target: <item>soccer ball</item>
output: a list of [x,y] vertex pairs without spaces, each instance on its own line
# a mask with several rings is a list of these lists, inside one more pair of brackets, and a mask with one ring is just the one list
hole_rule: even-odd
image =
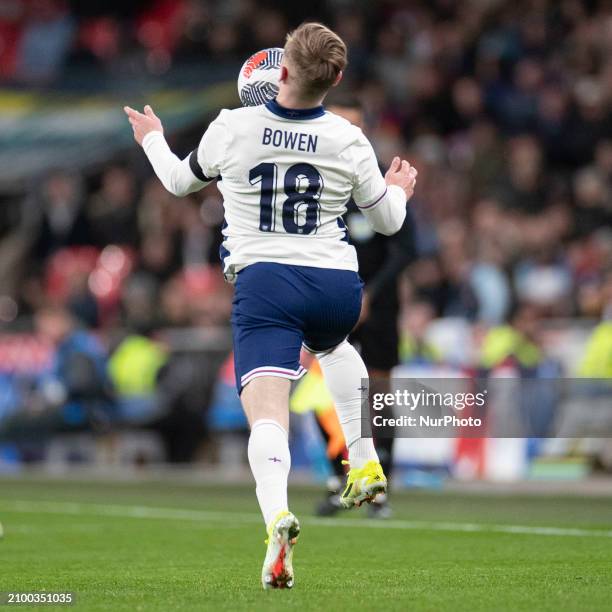
[[240,70],[238,78],[238,93],[243,106],[257,106],[265,103],[277,96],[281,62],[283,55],[283,48],[268,48],[255,53],[247,59]]

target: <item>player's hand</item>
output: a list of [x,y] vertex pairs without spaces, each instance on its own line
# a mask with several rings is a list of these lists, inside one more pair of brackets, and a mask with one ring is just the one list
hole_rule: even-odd
[[144,114],[141,113],[127,106],[123,107],[125,112],[133,129],[134,137],[137,143],[142,146],[142,142],[146,134],[147,134],[153,131],[159,131],[163,133],[163,127],[160,119],[155,114],[151,106],[147,105],[144,108]]
[[406,199],[409,199],[413,194],[415,186],[417,174],[417,170],[409,164],[406,160],[402,160],[396,156],[393,160],[388,170],[385,175],[385,181],[387,185],[396,185],[401,187],[404,191],[406,195]]

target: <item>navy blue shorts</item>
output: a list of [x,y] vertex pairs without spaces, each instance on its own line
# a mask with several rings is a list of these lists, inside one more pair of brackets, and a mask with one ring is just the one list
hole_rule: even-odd
[[299,361],[302,344],[311,352],[323,352],[335,347],[347,337],[359,318],[363,283],[356,272],[351,271],[261,262],[247,266],[237,276],[232,314],[232,321],[236,382],[239,394],[247,383],[259,376],[275,376],[296,380],[305,373]]

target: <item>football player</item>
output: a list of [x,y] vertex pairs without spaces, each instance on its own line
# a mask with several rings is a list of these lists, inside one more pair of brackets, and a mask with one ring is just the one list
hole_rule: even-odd
[[386,490],[386,480],[371,438],[362,435],[362,393],[367,392],[368,372],[360,355],[346,339],[360,316],[363,283],[359,276],[355,249],[350,245],[342,216],[351,197],[375,231],[389,236],[400,230],[406,215],[406,200],[413,195],[417,172],[409,163],[396,157],[383,178],[372,147],[360,129],[321,106],[328,91],[340,82],[347,60],[347,49],[341,38],[320,23],[305,23],[287,36],[277,97],[264,105],[222,111],[205,132],[197,149],[182,161],[172,153],[164,137],[162,124],[149,105],[141,112],[125,107],[136,138],[165,187],[176,196],[194,192],[216,179],[224,200],[225,220],[221,253],[226,278],[235,284],[232,320],[237,388],[251,428],[247,454],[256,485],[256,493],[268,532],[268,547],[262,570],[263,588],[293,587],[292,552],[300,530],[298,520],[288,509],[287,480],[291,462],[288,444],[288,401],[291,382],[305,373],[299,362],[301,347],[316,354],[337,410],[347,444],[350,469],[341,502],[347,507],[371,501]]

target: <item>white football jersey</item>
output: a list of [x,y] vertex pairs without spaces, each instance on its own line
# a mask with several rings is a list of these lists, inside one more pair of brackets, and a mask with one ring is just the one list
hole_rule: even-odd
[[342,216],[351,197],[362,210],[374,207],[384,198],[387,189],[371,145],[360,129],[322,107],[305,110],[286,109],[273,101],[264,105],[222,111],[210,125],[189,161],[193,173],[205,182],[219,177],[218,187],[224,198],[225,220],[221,251],[226,277],[231,281],[243,267],[256,262],[270,262],[326,268],[358,270],[355,249],[350,245]]

